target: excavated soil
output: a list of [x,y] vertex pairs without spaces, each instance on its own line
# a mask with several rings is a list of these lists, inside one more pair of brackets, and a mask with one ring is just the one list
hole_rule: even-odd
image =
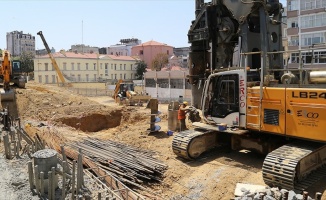
[[[137,147],[158,152],[157,157],[169,166],[164,179],[160,184],[150,185],[151,193],[159,199],[187,200],[192,199],[229,199],[234,197],[234,190],[238,182],[264,185],[261,169],[265,157],[249,152],[228,152],[223,149],[215,149],[201,156],[197,161],[187,161],[176,157],[171,148],[173,136],[167,136],[168,127],[167,120],[167,105],[159,104],[159,109],[162,113],[159,117],[163,120],[158,124],[162,127],[160,132],[148,134],[147,129],[149,128],[150,110],[144,107],[118,106],[111,97],[95,97],[89,98],[73,94],[64,88],[33,83],[28,83],[25,89],[17,89],[14,114],[19,115],[24,126],[29,133],[37,133],[42,136],[51,138],[51,144],[57,143],[62,144],[83,139],[87,137],[92,137],[117,141]],[[311,195],[318,191],[323,192],[323,199],[326,199],[326,180],[322,180],[311,187],[308,191]],[[0,181],[0,189],[4,183]],[[191,127],[188,121],[188,129]],[[10,166],[5,168],[9,170]]]

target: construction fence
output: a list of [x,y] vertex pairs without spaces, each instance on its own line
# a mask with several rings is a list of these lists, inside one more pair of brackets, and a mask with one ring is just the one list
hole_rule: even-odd
[[71,88],[67,89],[73,93],[81,95],[90,97],[99,96],[112,96],[114,91],[105,89],[91,88],[77,88],[69,87]]

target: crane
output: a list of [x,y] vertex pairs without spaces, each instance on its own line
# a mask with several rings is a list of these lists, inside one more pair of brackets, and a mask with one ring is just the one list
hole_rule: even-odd
[[62,85],[66,85],[66,82],[64,77],[56,61],[53,56],[49,47],[42,32],[43,31],[40,31],[36,34],[40,36],[44,45],[51,60],[53,66],[57,73],[60,80],[62,84]]

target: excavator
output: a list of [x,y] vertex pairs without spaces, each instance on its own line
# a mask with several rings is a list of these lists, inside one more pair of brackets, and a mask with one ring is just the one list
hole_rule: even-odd
[[25,86],[25,77],[21,76],[20,72],[16,71],[13,70],[12,65],[11,57],[9,51],[5,50],[2,53],[2,59],[0,69],[0,78],[2,79],[3,83],[3,91],[1,91],[1,102],[14,101],[15,97],[15,92],[11,86],[10,83],[12,82],[20,88],[24,88]]
[[129,105],[136,105],[142,106],[144,102],[148,102],[151,98],[151,96],[147,95],[140,94],[134,91],[134,83],[132,82],[124,82],[121,78],[116,84],[114,91],[113,98],[114,98],[116,103],[121,103],[123,102]]
[[[281,29],[283,6],[278,0],[214,0],[205,3],[204,0],[195,0],[196,9],[195,13],[196,17],[192,22],[188,34],[188,40],[191,45],[189,57],[189,73],[188,80],[192,87],[192,105],[201,110],[203,117],[202,121],[193,123],[194,129],[181,132],[174,137],[172,143],[173,152],[178,156],[185,159],[195,159],[208,150],[224,148],[231,150],[237,150],[246,149],[266,155],[262,168],[263,179],[267,185],[302,191],[315,182],[325,174],[326,154],[326,71],[315,67],[300,58],[297,68],[283,67],[283,53],[288,53],[283,50]],[[304,51],[314,52],[319,48],[312,48]],[[301,49],[298,55],[303,55]],[[325,44],[320,48],[326,48]]]

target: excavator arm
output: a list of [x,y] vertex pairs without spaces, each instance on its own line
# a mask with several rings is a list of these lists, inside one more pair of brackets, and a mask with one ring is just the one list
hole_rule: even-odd
[[40,31],[36,34],[40,36],[45,47],[47,51],[53,65],[55,69],[62,84],[65,85],[65,80],[63,75],[54,58],[48,45],[42,32],[43,31]]
[[8,51],[5,51],[3,55],[2,67],[3,81],[4,88],[5,92],[8,92],[10,89],[10,81],[11,69],[10,56]]

